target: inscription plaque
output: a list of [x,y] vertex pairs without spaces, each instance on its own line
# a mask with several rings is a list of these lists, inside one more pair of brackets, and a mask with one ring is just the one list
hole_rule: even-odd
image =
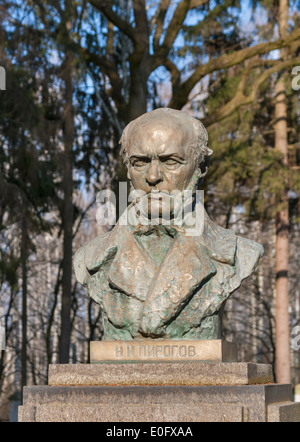
[[134,361],[139,362],[154,361],[158,362],[165,361],[201,361],[224,362],[234,362],[238,359],[235,344],[221,340],[203,340],[199,341],[191,340],[133,340],[131,341],[102,341],[90,343],[90,359],[92,363],[114,361]]

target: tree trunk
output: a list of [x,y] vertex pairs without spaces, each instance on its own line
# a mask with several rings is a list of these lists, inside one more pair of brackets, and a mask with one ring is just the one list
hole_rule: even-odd
[[149,71],[142,65],[147,63],[147,57],[145,56],[137,65],[131,61],[131,81],[129,97],[128,109],[125,122],[126,124],[142,115],[147,111],[147,83],[149,76]]
[[[289,319],[288,278],[289,248],[289,210],[287,190],[287,182],[286,187],[283,191],[282,199],[279,210],[276,216],[276,319],[276,381],[279,383],[291,383],[290,366],[290,342]],[[283,73],[278,80],[275,87],[275,149],[282,153],[284,166],[288,167],[288,143],[287,120],[287,112],[286,93]],[[280,0],[279,11],[279,25],[280,35],[283,39],[288,33],[288,11],[289,7],[288,0]],[[281,57],[283,60],[286,55],[286,49],[281,49]]]
[[63,122],[64,148],[63,159],[63,188],[64,196],[63,219],[63,231],[64,235],[63,244],[63,264],[62,287],[61,325],[59,356],[60,363],[69,363],[69,358],[71,331],[71,321],[70,317],[71,309],[72,279],[72,253],[73,231],[73,203],[72,199],[73,189],[73,155],[74,129],[73,94],[73,55],[69,51],[66,55],[63,75],[65,86],[65,104]]
[[59,267],[57,278],[54,290],[54,296],[53,303],[50,310],[48,319],[47,324],[45,338],[46,345],[47,363],[47,368],[52,362],[53,354],[53,350],[51,346],[51,335],[52,327],[54,323],[55,315],[58,300],[60,285],[61,287],[61,279],[62,265],[62,261]]
[[27,214],[26,203],[24,203],[23,208],[22,220],[21,229],[21,257],[22,279],[22,336],[21,359],[21,375],[22,393],[23,391],[23,387],[27,385],[27,290],[28,286],[27,281],[27,271],[28,249],[28,233]]

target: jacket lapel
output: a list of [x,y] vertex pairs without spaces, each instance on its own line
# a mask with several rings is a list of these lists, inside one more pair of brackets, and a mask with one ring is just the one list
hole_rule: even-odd
[[144,308],[140,330],[148,335],[158,336],[162,330],[163,326],[178,313],[189,300],[195,291],[197,290],[216,273],[216,269],[212,261],[209,256],[207,249],[194,237],[188,237],[179,232],[173,246],[162,263],[157,276],[152,282]]
[[134,237],[131,231],[125,226],[119,226],[116,241],[118,249],[110,267],[107,276],[109,281],[112,286],[120,291],[125,293],[128,295],[133,296],[142,301],[146,299],[149,287],[153,278],[155,277],[155,264],[152,260],[149,255],[145,253]]

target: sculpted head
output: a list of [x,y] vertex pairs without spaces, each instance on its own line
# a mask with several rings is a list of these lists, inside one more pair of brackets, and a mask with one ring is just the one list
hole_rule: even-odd
[[200,121],[181,111],[165,108],[161,108],[145,114],[134,120],[126,126],[121,138],[121,154],[128,171],[128,176],[134,188],[148,193],[154,190],[171,192],[175,190],[182,191],[190,187],[194,188],[197,183],[207,172],[209,160],[212,150],[208,148],[208,137],[206,129]]

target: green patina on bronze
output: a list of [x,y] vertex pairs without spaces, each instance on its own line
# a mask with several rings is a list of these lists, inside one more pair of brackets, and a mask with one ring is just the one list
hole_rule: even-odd
[[[222,337],[221,325],[223,308],[227,299],[254,270],[263,252],[262,246],[252,241],[236,236],[233,231],[224,229],[212,222],[202,207],[204,219],[203,230],[200,235],[188,236],[185,225],[133,225],[129,222],[125,225],[118,224],[107,234],[98,236],[76,252],[74,263],[77,280],[88,289],[91,297],[101,306],[103,314],[104,338],[108,340],[156,339],[218,339]],[[128,175],[134,188],[143,190],[148,195],[153,190],[170,192],[176,189],[182,192],[187,188],[194,189],[196,184],[207,172],[208,158],[212,152],[207,145],[207,133],[201,123],[183,112],[166,109],[159,109],[142,116],[125,128],[121,141],[124,161],[128,168]],[[129,221],[137,211],[133,202],[124,214]],[[147,195],[142,204],[149,204],[150,199]],[[194,211],[202,204],[195,200]]]

